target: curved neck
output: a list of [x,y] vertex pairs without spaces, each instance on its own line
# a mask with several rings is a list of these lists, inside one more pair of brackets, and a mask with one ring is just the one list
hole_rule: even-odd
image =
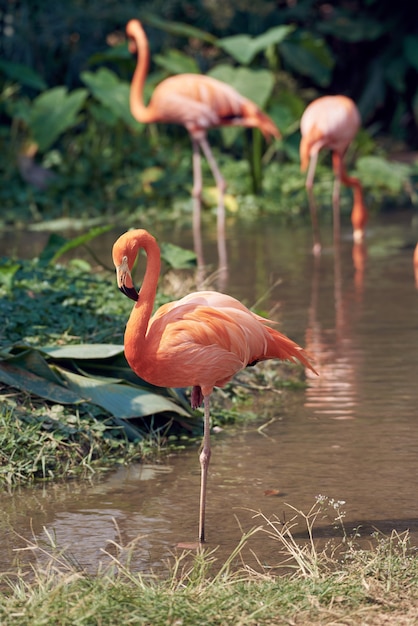
[[145,231],[139,231],[139,234],[133,237],[132,244],[133,251],[137,254],[140,248],[145,250],[147,257],[146,268],[142,285],[139,292],[137,301],[132,311],[126,327],[125,336],[125,350],[128,362],[133,355],[137,352],[141,352],[141,343],[145,340],[149,321],[152,313],[155,300],[161,264],[159,247],[155,239],[150,234]]
[[143,89],[149,66],[149,48],[148,41],[141,25],[137,24],[130,34],[135,43],[137,54],[137,65],[131,82],[130,95],[130,107],[132,115],[137,121],[145,123],[149,122],[149,112],[143,101]]

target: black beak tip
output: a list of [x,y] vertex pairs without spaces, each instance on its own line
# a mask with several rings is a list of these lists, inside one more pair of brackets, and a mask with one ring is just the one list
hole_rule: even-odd
[[119,288],[122,293],[129,298],[135,301],[135,302],[138,301],[138,294],[137,290],[133,287],[128,287],[124,286]]

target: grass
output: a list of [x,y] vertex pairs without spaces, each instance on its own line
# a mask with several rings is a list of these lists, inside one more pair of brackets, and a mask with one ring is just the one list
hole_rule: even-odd
[[[128,421],[130,432],[121,428],[125,422],[118,420],[97,405],[85,402],[75,405],[52,403],[0,384],[0,484],[9,489],[19,484],[70,477],[87,477],[116,465],[158,457],[165,450],[180,449],[202,435],[199,423],[188,430],[171,416],[149,416]],[[4,322],[0,330],[0,350],[14,344],[31,346],[62,345],[81,342],[92,343],[98,342],[123,343],[123,331],[132,306],[128,298],[122,298],[115,285],[114,273],[93,273],[89,264],[75,259],[66,266],[46,263],[42,257],[30,261],[0,259],[0,314]],[[287,387],[299,387],[302,369],[283,364],[267,363],[247,370],[226,387],[214,394],[213,413],[215,426],[239,424],[256,417],[252,411],[251,397],[259,391],[272,390],[277,394],[282,392],[276,386],[282,379]],[[165,291],[172,291],[176,284],[168,282],[169,273],[164,276]],[[169,298],[161,290],[158,295],[160,304]],[[141,435],[136,438],[128,435],[133,429]]]
[[[99,568],[95,575],[85,572],[55,546],[53,536],[48,547],[28,541],[24,553],[31,552],[33,566],[20,566],[15,573],[0,574],[0,623],[4,626],[17,623],[21,626],[54,625],[101,625],[122,624],[194,626],[231,624],[244,626],[301,625],[330,625],[411,626],[418,621],[418,557],[411,548],[408,534],[393,533],[388,537],[374,536],[372,549],[363,550],[358,545],[356,536],[348,537],[343,526],[340,504],[320,497],[307,514],[292,509],[292,518],[286,523],[256,513],[255,518],[259,524],[243,537],[234,551],[222,564],[217,561],[215,551],[185,551],[172,557],[165,576],[141,573],[135,570],[134,550],[141,537],[126,547],[115,544],[106,552],[111,564]],[[277,561],[277,566],[260,564],[255,569],[245,565],[241,551],[257,533],[265,533],[265,541],[271,542],[271,562]],[[335,519],[340,526],[340,538],[320,549],[314,539],[316,522],[324,515],[324,509],[338,514]]]
[[[187,446],[195,445],[196,439],[200,442],[202,431],[189,431],[173,419],[161,418],[139,420],[137,425],[142,434],[141,438],[132,440],[127,437],[122,421],[116,421],[97,406],[86,403],[75,405],[54,404],[0,384],[0,485],[9,490],[19,485],[43,481],[73,478],[90,478],[93,474],[103,473],[116,466],[145,461],[158,462],[159,458],[170,452],[179,452]],[[213,427],[218,428],[238,428],[244,423],[259,421],[259,414],[254,409],[257,393],[268,391],[274,402],[268,403],[264,397],[264,416],[267,420],[277,412],[277,400],[282,401],[282,387],[300,389],[303,369],[287,364],[265,364],[246,370],[224,388],[215,390],[213,396]]]
[[27,398],[18,405],[10,406],[5,401],[0,409],[0,485],[9,489],[19,485],[39,481],[75,478],[87,478],[99,472],[104,472],[112,466],[143,460],[152,455],[155,459],[161,451],[157,444],[158,432],[150,432],[148,437],[136,442],[127,441],[123,429],[114,424],[110,417],[98,419],[90,406],[65,407]]

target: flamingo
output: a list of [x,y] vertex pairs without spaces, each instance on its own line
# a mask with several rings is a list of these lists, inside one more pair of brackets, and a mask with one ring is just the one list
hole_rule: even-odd
[[[204,426],[203,443],[199,458],[201,471],[199,526],[199,543],[205,542],[206,491],[208,468],[211,454],[210,441],[210,396],[215,386],[224,386],[238,372],[247,366],[263,360],[275,358],[294,361],[298,360],[311,370],[315,371],[306,352],[294,342],[268,325],[272,322],[253,313],[231,296],[212,291],[193,292],[179,300],[163,304],[151,318],[160,270],[160,249],[154,237],[144,229],[135,229],[122,234],[114,244],[112,254],[117,276],[118,288],[127,296],[135,301],[124,335],[124,348],[127,361],[136,374],[153,385],[167,387],[191,387],[191,407],[197,408],[204,403]],[[139,250],[144,249],[147,259],[142,286],[138,294],[133,283],[131,271]]]
[[351,218],[353,229],[353,237],[355,242],[360,242],[364,240],[364,231],[368,218],[368,214],[365,206],[362,187],[358,179],[347,175],[343,159],[348,147],[360,128],[361,122],[360,114],[353,100],[342,95],[320,97],[309,104],[302,115],[300,126],[302,136],[300,146],[301,171],[308,169],[306,184],[308,193],[313,229],[314,244],[313,250],[316,255],[321,249],[316,209],[313,193],[314,177],[319,150],[327,148],[332,151],[333,168],[335,177],[333,193],[333,206],[334,238],[339,239],[339,199],[341,182],[353,188],[354,200]]
[[151,123],[158,122],[180,124],[186,128],[191,137],[193,154],[193,184],[192,195],[194,199],[193,222],[195,235],[200,227],[200,209],[202,189],[201,151],[206,159],[214,177],[219,195],[217,222],[218,239],[224,237],[225,221],[224,195],[226,184],[222,176],[207,139],[207,131],[212,127],[231,126],[258,127],[267,140],[271,137],[280,138],[280,133],[274,122],[251,101],[245,98],[230,86],[211,77],[197,74],[181,74],[170,77],[158,84],[153,93],[148,106],[144,106],[143,89],[149,65],[149,47],[147,38],[141,23],[135,19],[128,22],[126,28],[131,53],[137,53],[137,65],[132,79],[130,93],[130,107],[133,117],[142,123]]
[[418,288],[418,243],[417,243],[414,251],[413,258],[413,263],[415,278],[416,287]]

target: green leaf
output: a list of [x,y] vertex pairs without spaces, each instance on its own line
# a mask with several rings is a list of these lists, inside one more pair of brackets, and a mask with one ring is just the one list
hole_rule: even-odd
[[87,401],[100,406],[114,416],[126,419],[138,417],[143,417],[162,412],[170,412],[189,417],[188,413],[182,408],[167,398],[127,384],[111,383],[97,379],[78,375],[67,371],[61,368],[57,368],[63,378],[67,383],[70,390],[82,397]]
[[252,38],[248,35],[237,35],[218,40],[217,45],[234,58],[238,62],[245,65],[251,62],[258,50],[254,50],[252,46]]
[[409,63],[418,71],[418,36],[409,35],[404,38],[403,45],[405,55]]
[[400,56],[398,57],[389,59],[385,67],[384,73],[386,81],[396,90],[401,93],[404,93],[406,89],[406,74],[408,70],[408,66],[406,62],[404,57]]
[[61,236],[54,233],[51,235],[44,249],[39,257],[41,261],[54,263],[64,254],[76,248],[84,245],[106,232],[112,229],[112,225],[110,224],[105,226],[93,227],[87,232],[70,240],[68,240]]
[[139,125],[130,112],[129,99],[130,86],[128,82],[120,80],[116,74],[108,69],[103,67],[95,72],[86,71],[81,73],[81,78],[96,99],[105,107],[111,110],[114,115],[119,119],[123,120],[129,127],[137,129]]
[[60,379],[50,367],[46,360],[38,350],[23,345],[15,347],[4,359],[13,365],[45,379],[58,385],[63,384]]
[[323,39],[313,36],[307,32],[298,33],[290,40],[286,40],[281,44],[280,49],[284,59],[290,68],[302,75],[311,77],[319,86],[325,87],[329,85],[333,68],[335,63],[334,59],[326,43]]
[[242,95],[250,99],[260,107],[264,108],[272,92],[274,84],[274,74],[268,70],[254,70],[249,68],[243,67],[236,68],[226,64],[224,65],[219,65],[214,68],[207,74],[230,85]]
[[216,42],[216,38],[208,32],[204,31],[185,23],[165,20],[153,14],[147,14],[142,15],[143,21],[152,26],[174,35],[197,39],[203,41],[214,44]]
[[17,81],[20,84],[41,91],[46,90],[48,87],[46,83],[40,75],[29,67],[28,66],[0,59],[0,71],[13,80]]
[[43,353],[55,359],[86,359],[90,360],[97,359],[107,359],[124,353],[124,349],[123,345],[113,344],[71,344],[64,346],[57,346],[45,347],[38,349]]
[[0,266],[0,284],[5,286],[8,290],[12,288],[13,282],[14,277],[17,271],[20,267],[20,264],[10,261],[12,260],[7,260],[5,264]]
[[127,60],[131,60],[132,56],[126,43],[121,43],[121,44],[109,47],[107,50],[95,53],[89,57],[88,61],[87,61],[89,65],[104,64],[104,63],[125,61]]
[[374,41],[386,33],[388,29],[384,22],[381,23],[375,19],[362,15],[360,19],[356,14],[351,15],[338,9],[334,12],[335,18],[333,19],[319,21],[317,26],[318,30],[324,34],[331,35],[339,40],[353,42]]
[[0,381],[5,384],[23,391],[56,403],[65,404],[76,404],[82,400],[79,395],[61,385],[56,384],[27,370],[6,361],[0,361]]
[[189,269],[196,266],[196,256],[195,252],[183,248],[168,242],[162,242],[160,247],[162,259],[174,269]]
[[295,30],[295,26],[286,26],[282,25],[270,29],[258,37],[252,37],[248,35],[237,35],[220,39],[216,42],[218,46],[233,57],[238,62],[245,65],[249,64],[257,54],[270,46],[281,43],[289,34]]
[[153,61],[160,67],[161,67],[171,74],[192,73],[201,73],[198,65],[194,59],[180,51],[172,49],[163,54],[157,54],[153,56]]
[[66,87],[55,87],[38,96],[33,102],[29,124],[34,139],[42,152],[46,150],[57,140],[59,136],[77,123],[77,116],[85,101],[87,96],[87,91],[84,89],[77,89],[68,94]]

